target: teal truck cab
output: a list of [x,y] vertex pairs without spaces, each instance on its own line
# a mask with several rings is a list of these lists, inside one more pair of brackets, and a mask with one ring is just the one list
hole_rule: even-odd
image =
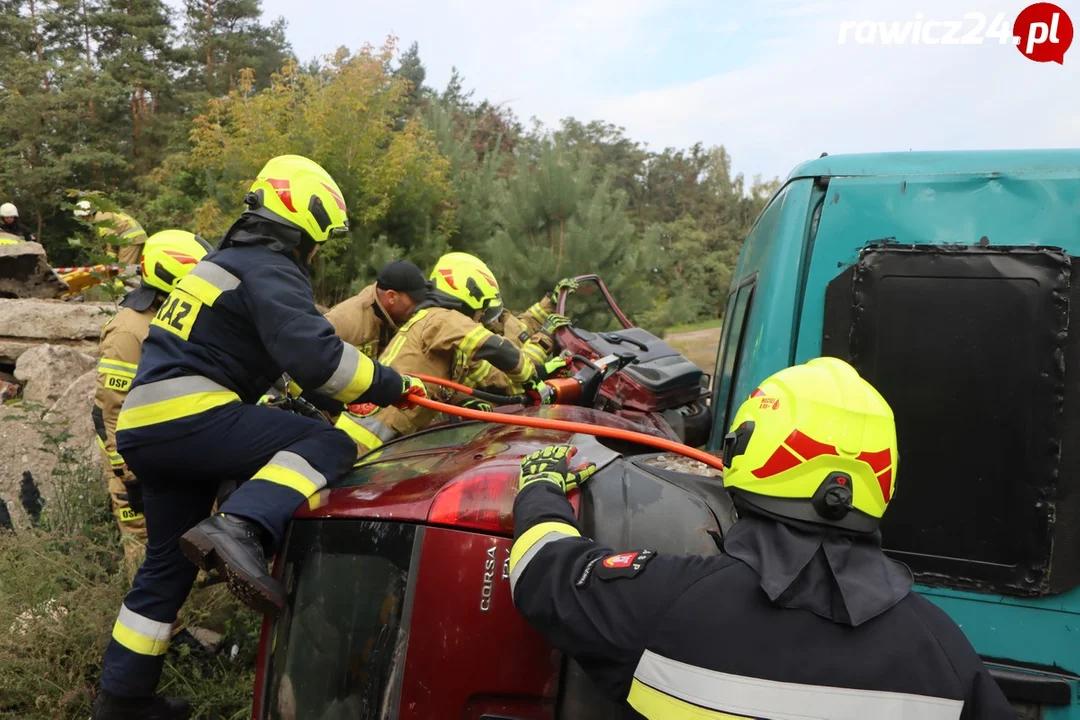
[[711,400],[714,417],[708,448],[718,453],[737,407],[766,376],[823,354],[849,360],[889,400],[897,418],[899,453],[897,492],[881,528],[888,553],[912,568],[918,590],[950,614],[983,657],[1023,719],[1080,720],[1080,266],[1074,283],[1071,263],[1080,257],[1080,150],[945,152],[824,156],[796,167],[763,211],[745,241],[728,296]]

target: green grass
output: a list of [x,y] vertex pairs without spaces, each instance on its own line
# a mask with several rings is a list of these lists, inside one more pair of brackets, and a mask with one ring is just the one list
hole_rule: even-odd
[[722,319],[715,318],[691,323],[678,325],[667,328],[664,332],[665,337],[671,334],[678,333],[683,333],[718,328],[722,327]]
[[[88,718],[100,675],[102,654],[110,638],[111,629],[130,582],[116,523],[110,512],[105,483],[97,464],[86,464],[68,447],[66,431],[46,423],[29,408],[25,422],[36,423],[43,437],[43,446],[60,459],[51,477],[38,480],[50,490],[39,525],[23,531],[0,530],[0,720],[66,720]],[[185,627],[202,627],[224,634],[220,652],[193,651],[187,645],[174,645],[167,653],[159,692],[187,697],[195,708],[194,717],[203,720],[244,720],[249,718],[260,618],[239,605],[223,586],[195,590],[180,614]]]

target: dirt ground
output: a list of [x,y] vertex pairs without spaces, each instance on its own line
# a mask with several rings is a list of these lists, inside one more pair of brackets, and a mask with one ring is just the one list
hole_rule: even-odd
[[713,374],[721,333],[721,327],[711,328],[681,333],[669,333],[665,339],[673,347],[702,369],[707,374]]

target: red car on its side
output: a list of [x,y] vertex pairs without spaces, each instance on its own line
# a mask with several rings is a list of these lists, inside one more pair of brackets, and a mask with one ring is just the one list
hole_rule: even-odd
[[[576,665],[552,649],[518,614],[511,601],[507,571],[514,523],[511,514],[522,456],[551,443],[571,442],[579,448],[579,460],[596,462],[601,469],[580,492],[571,495],[585,534],[616,547],[647,547],[678,553],[719,553],[722,535],[735,516],[713,470],[636,445],[563,432],[479,422],[449,422],[391,443],[364,457],[353,472],[315,496],[297,514],[274,567],[288,594],[287,610],[274,621],[264,622],[252,720],[368,720],[383,719],[540,720],[619,717],[617,707],[600,697]],[[702,400],[708,377],[660,339],[625,322],[623,331],[595,334],[573,328],[563,330],[562,345],[576,355],[581,378],[611,363],[613,353],[627,354],[616,365],[637,360],[611,376],[584,381],[580,406],[518,407],[515,413],[620,428],[700,444],[708,413]],[[620,317],[600,279],[591,277]]]

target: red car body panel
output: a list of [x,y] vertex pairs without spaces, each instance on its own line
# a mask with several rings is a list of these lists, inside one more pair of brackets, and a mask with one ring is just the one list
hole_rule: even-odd
[[475,720],[486,714],[513,712],[512,717],[532,720],[553,718],[560,657],[514,608],[510,595],[508,564],[512,539],[456,530],[429,528],[424,537],[403,682],[399,717],[403,720],[420,720],[447,716],[447,709],[454,709],[452,716]]
[[[526,720],[554,719],[560,657],[524,620],[511,603],[507,567],[513,532],[512,506],[516,495],[521,458],[539,448],[571,439],[566,432],[502,425],[472,423],[452,435],[451,426],[420,433],[369,455],[353,473],[315,495],[296,511],[296,519],[365,519],[425,524],[416,583],[398,717],[404,720],[450,717],[477,720],[485,715]],[[585,423],[601,420],[609,426],[662,435],[656,425],[577,407],[525,408],[522,413]],[[263,698],[274,623],[266,619],[263,624],[252,710],[253,720],[264,718]],[[464,442],[449,443],[444,436],[460,439],[466,428],[471,434]],[[571,493],[570,500],[577,509],[578,493]]]
[[[361,459],[362,463],[379,461],[372,471],[362,476],[363,484],[352,484],[349,479],[321,491],[296,511],[295,518],[361,517],[418,522],[490,531],[497,526],[507,535],[512,534],[512,507],[522,457],[535,450],[554,443],[566,442],[569,436],[566,432],[494,424],[484,426],[467,443],[399,453],[394,443]],[[570,406],[554,406],[543,408],[525,408],[519,414],[584,423],[598,424],[672,438],[661,430],[663,419],[640,414],[636,417],[615,416],[590,409]],[[442,503],[452,503],[464,480],[473,484],[469,505],[455,514]],[[484,498],[481,487],[487,487],[490,495]]]

